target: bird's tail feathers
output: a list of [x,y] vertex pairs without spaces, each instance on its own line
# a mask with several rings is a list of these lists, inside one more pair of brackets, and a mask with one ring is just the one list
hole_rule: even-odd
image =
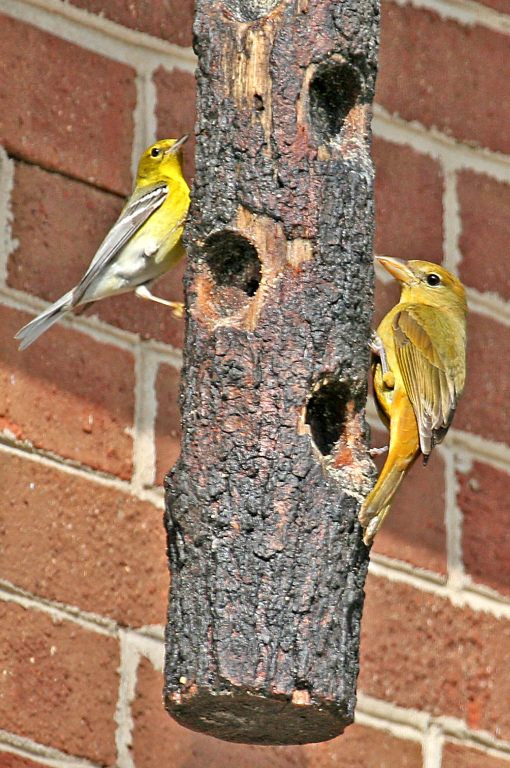
[[17,332],[14,338],[22,340],[19,346],[20,351],[26,348],[31,344],[44,332],[60,319],[60,317],[72,308],[72,303],[73,291],[71,290]]
[[363,539],[365,544],[368,546],[381,526],[390,509],[391,503],[407,471],[407,467],[399,470],[394,463],[390,464],[387,460],[375,487],[366,499],[360,510],[359,517],[361,524],[365,529]]

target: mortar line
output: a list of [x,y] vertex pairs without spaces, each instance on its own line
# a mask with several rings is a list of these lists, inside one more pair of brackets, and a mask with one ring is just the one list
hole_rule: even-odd
[[499,738],[491,733],[483,730],[477,731],[469,728],[465,722],[457,718],[445,716],[441,716],[433,719],[441,728],[445,737],[445,740],[457,742],[485,753],[492,754],[498,757],[506,760],[510,760],[510,742]]
[[468,311],[475,312],[498,322],[506,326],[510,326],[510,303],[493,293],[487,292],[482,293],[471,287],[466,287],[466,291],[468,302]]
[[[160,341],[154,340],[141,341],[138,334],[118,328],[102,321],[96,316],[75,315],[71,313],[62,317],[59,323],[85,334],[97,341],[104,344],[110,344],[134,354],[134,350],[137,344],[142,343],[158,354],[160,360],[169,364],[180,370],[182,363],[182,350]],[[36,314],[50,305],[50,303],[32,295],[7,286],[0,285],[0,304],[19,311]]]
[[464,26],[470,26],[479,25],[504,34],[510,33],[510,16],[471,0],[392,0],[401,6],[410,5],[419,9],[426,9],[436,12],[441,18],[454,21]]
[[163,488],[136,489],[130,482],[77,463],[49,452],[33,448],[30,444],[25,443],[20,445],[15,440],[7,441],[4,436],[0,435],[0,452],[10,454],[22,459],[36,462],[55,471],[61,471],[87,481],[93,481],[100,485],[133,497],[145,502],[150,502],[158,509],[164,509]]
[[50,768],[100,768],[100,764],[86,759],[77,757],[63,752],[51,746],[44,745],[29,738],[12,733],[4,730],[0,730],[0,755],[10,753],[27,759],[34,760]]
[[15,166],[13,161],[8,155],[4,148],[0,144],[0,286],[5,285],[7,279],[8,269],[8,262],[10,254],[14,251],[18,244],[17,240],[13,239],[12,234],[12,223],[13,217],[11,203],[11,197],[14,184],[14,174]]
[[462,609],[467,608],[473,611],[487,613],[498,619],[510,620],[510,600],[497,593],[491,595],[486,587],[481,588],[476,584],[464,583],[461,588],[453,587],[450,583],[442,584],[423,576],[418,570],[413,570],[411,565],[407,570],[404,563],[397,561],[398,567],[394,567],[378,558],[370,560],[369,573],[375,576],[384,578],[392,582],[406,584],[417,590],[434,595],[450,602],[452,606]]
[[473,461],[479,461],[489,465],[496,469],[510,474],[510,447],[502,443],[490,440],[477,435],[452,428],[451,427],[449,433],[445,441],[446,445],[451,446],[454,453],[460,458],[469,463]]
[[0,10],[10,16],[94,52],[132,67],[141,72],[150,72],[161,64],[169,70],[176,68],[194,73],[196,65],[196,57],[191,48],[182,47],[145,33],[130,29],[103,17],[75,7],[59,0],[0,0]]
[[135,354],[135,410],[133,436],[133,462],[134,468],[131,483],[132,487],[136,493],[142,493],[149,487],[154,486],[156,471],[155,426],[157,408],[156,383],[158,364],[156,357],[150,350],[145,349],[144,345],[138,345]]
[[145,132],[146,148],[157,140],[158,129],[156,111],[158,100],[157,88],[154,79],[154,75],[155,69],[150,74],[146,76],[145,89]]
[[[397,738],[417,742],[422,744],[423,740],[423,734],[421,730],[410,725],[390,720],[386,720],[380,717],[374,716],[373,714],[364,712],[362,707],[357,706],[355,713],[355,723],[359,725],[386,732]],[[362,695],[358,693],[358,698]]]
[[471,748],[487,755],[506,761],[510,762],[510,745],[505,744],[504,747],[496,747],[487,745],[474,734],[473,736],[464,738],[464,739],[451,736],[444,740],[454,744]]
[[84,629],[106,636],[119,639],[121,633],[129,637],[130,643],[137,648],[139,653],[151,659],[157,669],[160,665],[164,647],[164,628],[160,625],[144,625],[134,628],[127,628],[120,625],[113,619],[80,608],[76,606],[49,599],[32,593],[4,579],[0,579],[0,601],[17,605],[27,610],[35,610],[49,616],[55,621],[65,621],[73,623]]
[[129,634],[121,630],[119,633],[120,649],[119,686],[119,694],[114,719],[117,725],[115,733],[115,740],[117,752],[117,768],[136,768],[131,751],[134,724],[131,711],[131,706],[136,694],[137,674],[140,657],[139,653],[130,642]]
[[435,723],[431,723],[427,729],[424,736],[422,749],[423,753],[423,768],[441,768],[442,762],[444,739],[442,729]]
[[463,517],[457,502],[459,487],[457,479],[454,453],[446,446],[441,446],[441,454],[444,460],[445,482],[445,516],[447,571],[448,575],[448,586],[456,591],[461,590],[466,583],[466,576],[463,561],[462,538]]
[[133,182],[135,181],[139,161],[142,154],[147,148],[155,142],[156,138],[156,117],[155,113],[157,102],[157,94],[156,87],[153,80],[153,70],[138,73],[135,80],[137,93],[137,102],[133,113],[134,125],[134,133],[132,151],[131,169]]
[[138,73],[135,79],[136,95],[136,103],[133,112],[133,138],[131,150],[131,174],[133,187],[135,183],[139,161],[142,154],[152,142],[148,140],[148,136],[145,116],[147,108],[147,78],[146,73]]
[[435,128],[427,129],[417,121],[406,121],[399,117],[390,113],[382,106],[375,103],[372,124],[374,135],[390,142],[411,147],[420,153],[428,155],[440,161],[447,167],[457,171],[467,169],[490,176],[504,183],[510,183],[510,156],[485,148],[474,148],[443,133]]
[[443,266],[458,277],[458,267],[462,259],[462,255],[459,248],[460,238],[462,231],[462,224],[460,212],[460,208],[457,191],[457,175],[456,171],[443,163],[444,192],[443,193]]
[[154,635],[142,635],[130,632],[130,642],[135,647],[140,657],[148,659],[156,671],[162,672],[164,667],[165,650],[164,633],[164,628],[160,627],[161,634],[158,638]]
[[69,621],[83,628],[105,636],[118,637],[118,627],[114,621],[93,613],[80,610],[80,609],[34,595],[4,579],[0,579],[0,601],[8,603],[12,603],[26,609],[36,610],[49,616],[55,621]]
[[[420,733],[425,742],[431,730],[435,728],[435,738],[445,741],[453,741],[495,756],[510,760],[510,742],[499,738],[488,731],[471,729],[466,722],[456,717],[445,715],[433,716],[426,711],[409,708],[381,699],[371,696],[360,691],[357,695],[356,720],[361,723],[361,717],[381,730],[388,730],[398,736],[398,730],[392,731],[394,727],[403,727],[410,738],[418,742]],[[434,764],[430,768],[437,768]],[[429,768],[425,763],[424,768]]]

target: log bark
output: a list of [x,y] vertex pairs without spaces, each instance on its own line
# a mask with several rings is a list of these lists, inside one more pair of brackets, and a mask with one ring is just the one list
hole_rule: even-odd
[[368,555],[356,515],[373,482],[373,466],[367,452],[367,429],[364,418],[372,307],[373,169],[370,154],[370,119],[375,80],[379,11],[377,0],[197,0],[194,34],[198,60],[198,112],[196,170],[187,240],[189,259],[185,281],[188,310],[181,398],[183,421],[182,456],[168,478],[166,519],[172,580],[166,637],[165,700],[168,712],[184,726],[228,740],[262,744],[300,744],[333,738],[353,721],[361,614]]

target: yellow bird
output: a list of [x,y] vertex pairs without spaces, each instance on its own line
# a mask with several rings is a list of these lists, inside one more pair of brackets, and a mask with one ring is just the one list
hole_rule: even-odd
[[140,159],[134,191],[121,212],[119,217],[100,246],[82,279],[77,285],[19,331],[14,338],[21,339],[20,350],[24,349],[65,314],[80,306],[89,304],[101,299],[133,290],[139,297],[152,300],[173,308],[175,317],[183,317],[183,304],[168,302],[150,294],[149,285],[176,264],[184,254],[181,238],[190,202],[189,189],[182,172],[182,146],[188,138],[186,134],[179,140],[170,139],[159,141],[147,149]]
[[385,316],[374,336],[372,348],[374,354],[373,371],[375,399],[382,420],[390,428],[390,439],[387,459],[375,486],[361,507],[359,519],[365,529],[364,542],[368,545],[381,526],[400,483],[421,451],[425,465],[434,446],[441,442],[451,424],[465,382],[466,330],[467,303],[464,288],[458,279],[442,267],[425,261],[413,260],[406,263],[397,258],[377,257],[383,266],[401,283],[400,302]]

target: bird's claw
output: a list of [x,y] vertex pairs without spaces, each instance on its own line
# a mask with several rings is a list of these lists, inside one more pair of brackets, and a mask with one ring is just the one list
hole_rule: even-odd
[[390,368],[388,364],[387,359],[386,353],[383,341],[376,331],[372,330],[371,336],[371,340],[369,344],[371,351],[380,358],[383,377],[387,374],[391,374]]
[[370,545],[382,522],[383,521],[379,519],[379,515],[378,515],[371,519],[364,532],[363,541],[366,546]]
[[379,448],[374,447],[369,449],[369,452],[370,456],[375,457],[383,454],[387,452],[388,450],[388,446],[384,446]]
[[181,302],[171,302],[173,303],[169,303],[169,305],[173,306],[173,313],[172,311],[173,316],[181,320],[184,316],[184,304]]
[[181,302],[171,302],[155,296],[151,293],[146,285],[140,285],[135,290],[135,294],[139,297],[145,299],[150,300],[173,309],[172,315],[177,318],[183,318],[184,314],[184,304]]

